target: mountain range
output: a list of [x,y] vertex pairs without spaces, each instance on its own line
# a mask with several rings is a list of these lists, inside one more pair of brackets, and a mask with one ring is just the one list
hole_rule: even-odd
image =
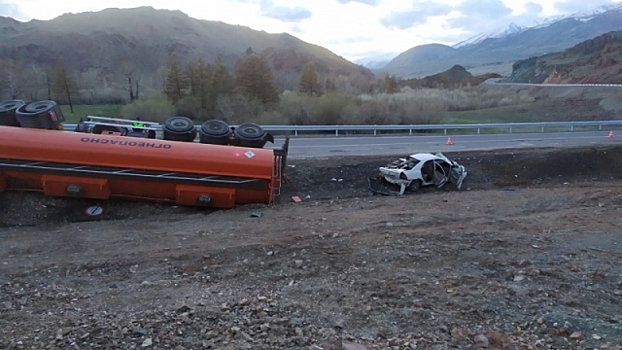
[[617,5],[596,13],[577,15],[556,19],[528,28],[512,25],[501,31],[476,36],[468,40],[452,46],[437,44],[427,44],[414,47],[398,55],[381,68],[377,68],[378,64],[371,68],[377,73],[386,73],[405,78],[418,78],[444,71],[456,65],[460,65],[471,71],[476,70],[480,73],[493,72],[508,76],[511,72],[512,64],[519,60],[554,52],[558,52],[582,42],[611,31],[622,30],[622,6]]
[[[271,34],[246,27],[219,22],[195,19],[179,11],[157,10],[150,7],[127,9],[109,9],[101,11],[62,15],[52,20],[20,22],[8,17],[0,17],[0,60],[11,60],[24,67],[51,67],[62,59],[72,71],[95,73],[100,80],[122,82],[129,71],[141,73],[145,85],[151,76],[151,87],[161,87],[161,81],[172,53],[177,53],[183,65],[201,56],[210,64],[219,60],[233,69],[238,58],[251,52],[261,54],[272,67],[277,84],[284,90],[296,90],[302,71],[308,62],[314,62],[321,80],[330,78],[342,89],[358,92],[366,90],[375,73],[388,73],[406,79],[420,78],[447,71],[456,66],[462,67],[475,75],[482,76],[487,73],[510,75],[517,68],[531,69],[527,62],[516,67],[515,62],[553,52],[559,52],[605,33],[622,29],[622,5],[599,12],[556,19],[528,28],[512,24],[500,31],[476,36],[452,46],[435,44],[417,46],[399,54],[393,53],[351,62],[325,48],[305,42],[288,34]],[[534,80],[528,73],[515,73],[515,79]],[[555,68],[547,66],[545,80]]]
[[301,72],[307,63],[313,61],[320,76],[351,81],[367,81],[374,76],[369,69],[355,64],[320,46],[308,43],[288,34],[274,34],[253,30],[247,27],[220,22],[195,19],[180,11],[158,10],[151,7],[139,7],[130,9],[107,9],[102,11],[63,15],[48,21],[33,20],[28,22],[20,22],[8,17],[0,17],[0,60],[10,59],[25,67],[36,65],[49,68],[62,58],[71,70],[79,72],[96,71],[99,76],[112,80],[121,78],[129,71],[140,71],[145,76],[159,76],[169,63],[171,54],[175,52],[183,65],[202,56],[206,62],[214,63],[218,60],[233,68],[238,58],[251,52],[263,55],[274,70],[275,79],[282,89],[296,89]]

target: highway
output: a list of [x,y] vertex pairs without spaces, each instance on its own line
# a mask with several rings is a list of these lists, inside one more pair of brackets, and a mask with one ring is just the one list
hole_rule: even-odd
[[[419,152],[440,152],[486,150],[514,148],[534,148],[600,145],[622,143],[622,134],[609,138],[609,130],[590,132],[569,132],[496,134],[462,135],[451,136],[453,145],[446,145],[448,136],[437,135],[429,136],[356,136],[318,137],[290,138],[289,159],[322,158],[335,156],[384,155],[406,155]],[[284,140],[276,137],[273,148],[281,147]]]

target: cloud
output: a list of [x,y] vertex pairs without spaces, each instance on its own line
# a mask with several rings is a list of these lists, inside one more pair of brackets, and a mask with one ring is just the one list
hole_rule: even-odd
[[379,4],[380,0],[338,0],[336,1],[342,4],[347,4],[351,2],[364,4],[372,6],[376,6]]
[[474,21],[489,19],[494,19],[503,17],[512,13],[512,10],[505,5],[502,0],[466,0],[457,7],[456,9],[460,11],[463,15],[473,17]]
[[535,16],[541,14],[543,10],[542,6],[538,4],[533,2],[529,2],[524,5],[525,10],[526,12],[525,14],[529,16]]
[[30,20],[31,18],[25,13],[22,10],[17,4],[13,3],[0,3],[0,16],[11,17],[20,20]]
[[290,7],[277,5],[271,0],[261,0],[260,5],[261,15],[267,17],[279,20],[285,22],[298,22],[304,19],[310,18],[312,14],[311,11],[303,7]]
[[370,36],[355,36],[353,37],[347,37],[342,40],[341,43],[349,44],[354,43],[374,42],[374,37]]
[[303,28],[297,25],[293,25],[289,28],[293,31],[291,32],[298,33],[303,33],[305,32]]
[[610,0],[593,0],[584,2],[582,1],[567,0],[565,1],[558,1],[554,3],[554,7],[561,12],[570,14],[580,12],[588,12],[596,8],[606,5],[611,5],[613,2]]
[[381,24],[388,29],[398,29],[402,30],[422,24],[426,23],[429,17],[449,14],[452,10],[452,7],[442,4],[428,2],[426,3],[422,3],[416,4],[412,10],[401,12],[394,12],[384,18],[380,19]]
[[[448,24],[453,28],[463,30],[469,32],[480,32],[489,30],[501,26],[505,26],[509,23],[517,20],[517,18],[512,16],[512,10],[505,5],[501,0],[467,0],[455,8],[460,13],[459,17],[452,18],[448,19]],[[541,6],[530,2],[530,10],[536,10],[539,6],[539,11],[543,10]]]

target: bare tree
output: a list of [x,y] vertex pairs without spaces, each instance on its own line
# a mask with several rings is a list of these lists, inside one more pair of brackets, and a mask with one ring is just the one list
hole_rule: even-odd
[[29,67],[26,74],[28,83],[27,82],[27,87],[29,91],[28,94],[31,101],[39,100],[39,93],[46,88],[46,71],[36,64],[32,63]]
[[141,75],[138,69],[130,69],[124,73],[126,80],[127,85],[123,88],[129,94],[130,102],[131,102],[139,98],[140,90],[141,86],[140,83],[141,79]]
[[79,95],[77,83],[75,78],[68,69],[66,65],[63,60],[60,60],[55,68],[52,82],[51,89],[55,96],[66,99],[67,103],[69,104],[71,113],[73,113],[73,103],[75,98]]
[[90,68],[80,74],[80,83],[81,87],[89,93],[90,100],[90,104],[93,104],[97,97],[97,91],[102,85],[102,84],[99,78],[99,71],[94,68]]
[[5,94],[9,96],[10,99],[16,99],[20,97],[24,93],[25,89],[26,81],[23,68],[14,62],[9,60],[0,62],[0,86]]

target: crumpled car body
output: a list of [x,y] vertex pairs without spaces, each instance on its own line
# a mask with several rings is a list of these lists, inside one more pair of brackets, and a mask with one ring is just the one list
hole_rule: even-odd
[[399,186],[401,196],[408,188],[411,192],[415,192],[424,186],[429,186],[433,185],[440,189],[448,183],[452,184],[458,189],[460,189],[467,174],[465,167],[448,158],[439,152],[435,154],[427,153],[418,153],[409,155],[407,158],[401,158],[388,165],[379,168],[380,176],[387,182]]

